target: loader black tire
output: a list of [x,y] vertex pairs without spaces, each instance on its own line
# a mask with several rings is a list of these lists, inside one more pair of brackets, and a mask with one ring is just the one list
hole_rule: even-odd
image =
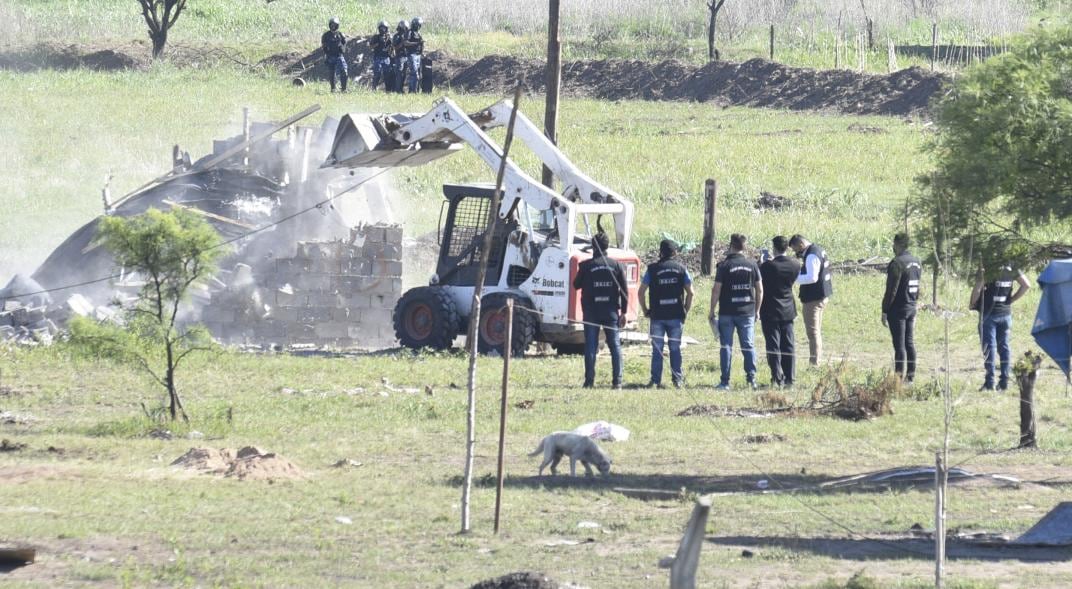
[[484,354],[496,353],[501,355],[505,352],[506,321],[506,305],[508,299],[513,299],[514,305],[511,350],[512,357],[524,357],[528,349],[536,338],[536,315],[526,309],[533,307],[531,301],[524,297],[508,293],[492,293],[482,298],[481,303],[480,320],[478,326],[478,350]]
[[552,347],[558,355],[583,355],[585,350],[585,343],[554,343]]
[[458,333],[461,321],[454,300],[446,290],[440,287],[431,286],[414,288],[406,292],[394,307],[393,322],[396,336],[402,346],[413,349],[429,348],[436,350],[449,349]]

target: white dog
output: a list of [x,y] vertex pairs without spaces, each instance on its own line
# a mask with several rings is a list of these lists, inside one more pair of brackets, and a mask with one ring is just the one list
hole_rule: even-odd
[[555,432],[541,439],[540,445],[527,456],[536,456],[542,452],[544,457],[539,467],[539,476],[543,476],[543,469],[550,464],[551,474],[557,474],[556,468],[564,454],[570,457],[570,476],[576,476],[576,462],[580,461],[584,466],[587,476],[594,476],[590,465],[595,465],[601,474],[605,476],[610,473],[611,459],[591,438],[570,432]]

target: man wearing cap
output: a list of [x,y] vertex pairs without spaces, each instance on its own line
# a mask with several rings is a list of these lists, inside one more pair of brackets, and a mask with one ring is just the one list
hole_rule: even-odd
[[681,349],[684,322],[692,305],[694,294],[691,277],[685,266],[673,259],[678,251],[677,244],[665,238],[660,244],[660,260],[646,268],[639,291],[640,309],[650,321],[649,329],[652,345],[651,376],[649,386],[662,388],[663,358],[664,343],[668,342],[672,384],[679,389],[683,384],[683,375]]

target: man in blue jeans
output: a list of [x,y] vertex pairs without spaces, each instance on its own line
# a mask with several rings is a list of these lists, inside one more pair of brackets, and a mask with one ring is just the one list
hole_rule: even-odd
[[[709,320],[713,326],[717,325],[720,343],[720,360],[721,378],[717,390],[729,390],[733,344],[733,336],[736,331],[742,349],[747,384],[755,389],[756,359],[754,344],[755,323],[762,305],[763,288],[759,266],[742,254],[748,239],[744,235],[733,234],[730,240],[729,255],[717,268],[712,293]],[[721,305],[721,315],[717,315],[716,310]]]
[[[980,312],[979,330],[984,360],[985,378],[982,390],[992,392],[995,388],[995,351],[1000,361],[1000,369],[997,389],[1003,391],[1008,388],[1010,360],[1011,355],[1010,340],[1012,319],[1011,312],[1011,304],[1022,297],[1031,286],[1024,274],[1008,265],[1003,265],[987,282],[984,269],[980,266],[976,283],[971,294],[970,308]],[[1017,284],[1017,290],[1013,292],[1013,285]]]
[[624,269],[620,263],[608,257],[609,239],[605,233],[599,232],[591,240],[593,257],[580,263],[572,284],[574,288],[581,290],[581,303],[584,322],[585,348],[585,365],[584,388],[594,387],[596,357],[598,352],[598,338],[601,330],[605,333],[607,346],[612,358],[612,385],[614,389],[622,389],[623,367],[619,339],[619,329],[625,325],[628,306],[628,294]]
[[330,78],[330,86],[331,92],[336,92],[336,79],[338,79],[342,92],[346,92],[348,81],[348,69],[344,52],[347,41],[345,36],[339,31],[340,21],[336,16],[329,20],[329,30],[322,35],[322,49],[325,55],[325,61]]
[[421,72],[421,64],[424,48],[424,43],[423,38],[419,31],[423,24],[423,19],[420,17],[414,17],[411,21],[409,31],[404,42],[404,46],[406,50],[405,58],[409,69],[409,92],[414,93],[418,92]]
[[379,22],[377,34],[371,37],[370,44],[372,49],[373,75],[371,86],[374,91],[382,79],[385,90],[390,92],[393,81],[393,74],[391,60],[392,44],[388,21],[384,20]]
[[[651,379],[648,386],[662,388],[663,356],[664,343],[668,340],[672,382],[677,389],[683,385],[681,342],[684,322],[691,307],[694,295],[691,278],[686,267],[673,259],[677,252],[677,246],[673,241],[665,239],[660,244],[660,261],[647,267],[639,292],[639,301],[643,314],[650,319],[650,335],[652,344]],[[650,301],[646,297],[650,292]]]

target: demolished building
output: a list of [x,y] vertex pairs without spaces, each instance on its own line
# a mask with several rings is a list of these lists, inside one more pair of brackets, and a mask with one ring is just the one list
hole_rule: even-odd
[[97,224],[104,215],[131,217],[153,209],[181,209],[195,213],[212,225],[230,249],[214,278],[196,287],[183,315],[186,321],[203,323],[220,343],[249,345],[381,348],[394,344],[390,313],[402,292],[402,227],[395,222],[387,196],[389,186],[376,170],[359,173],[319,168],[332,146],[338,121],[328,117],[319,128],[298,124],[320,108],[312,107],[279,123],[252,123],[246,110],[242,134],[214,141],[211,153],[195,161],[177,146],[172,150],[173,170],[120,198],[113,199],[106,188],[102,193],[105,214],[79,228],[48,256],[31,277],[17,276],[0,293],[0,340],[49,344],[73,314],[104,320],[120,316],[120,308],[135,300],[142,281],[119,267],[97,240]]

